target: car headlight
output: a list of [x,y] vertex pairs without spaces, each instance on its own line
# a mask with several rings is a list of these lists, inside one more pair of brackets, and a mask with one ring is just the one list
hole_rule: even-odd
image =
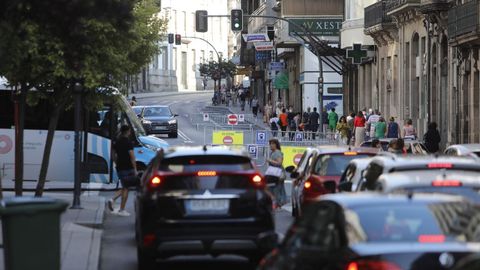
[[159,148],[158,147],[148,144],[144,144],[145,147],[156,152],[157,151],[161,148]]
[[152,124],[152,122],[148,120],[143,120],[143,124],[150,125]]
[[169,124],[176,124],[177,122],[177,120],[175,119],[171,119],[173,120],[169,120],[168,123]]

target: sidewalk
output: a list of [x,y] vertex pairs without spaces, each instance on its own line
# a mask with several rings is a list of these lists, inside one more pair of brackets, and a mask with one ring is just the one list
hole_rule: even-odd
[[[99,192],[84,192],[80,199],[82,209],[72,209],[68,208],[61,216],[61,270],[97,270],[99,266],[103,229],[103,225],[105,209],[105,199],[97,194]],[[43,196],[63,200],[71,204],[73,197],[73,192],[68,193],[64,192],[60,193],[48,192]],[[0,269],[4,268],[3,246],[0,250]],[[12,192],[4,192],[4,197],[10,197],[14,195]],[[33,192],[25,192],[23,196],[33,196]],[[27,254],[25,259],[29,259]]]

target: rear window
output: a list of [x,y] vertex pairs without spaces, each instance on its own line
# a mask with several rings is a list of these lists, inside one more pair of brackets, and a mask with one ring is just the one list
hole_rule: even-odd
[[354,214],[349,216],[350,222],[360,223],[362,231],[360,235],[366,235],[366,242],[446,242],[450,241],[471,242],[476,242],[479,240],[477,227],[478,219],[480,216],[480,212],[479,208],[465,202],[456,202],[452,203],[417,204],[397,205],[371,206],[359,208],[353,210]]
[[315,174],[322,176],[341,176],[351,160],[359,158],[369,157],[370,156],[365,154],[351,155],[336,154],[334,155],[324,155],[320,156],[316,163],[315,170]]
[[250,182],[252,176],[248,175],[220,175],[216,176],[209,176],[205,177],[193,176],[173,176],[167,177],[162,188],[164,190],[199,190],[232,189],[246,189],[253,188],[253,186]]
[[180,173],[187,173],[201,171],[232,172],[240,172],[253,169],[252,163],[248,157],[224,155],[206,155],[202,156],[186,156],[163,159],[159,165],[159,170]]

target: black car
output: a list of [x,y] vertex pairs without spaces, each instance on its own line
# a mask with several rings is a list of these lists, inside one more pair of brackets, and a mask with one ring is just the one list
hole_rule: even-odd
[[277,239],[275,232],[271,197],[265,191],[266,184],[264,178],[256,168],[246,152],[240,152],[224,147],[181,147],[171,149],[164,154],[160,153],[150,163],[142,177],[141,187],[135,199],[136,215],[136,236],[138,248],[139,269],[149,269],[154,267],[156,259],[166,258],[178,255],[209,254],[214,256],[222,254],[236,254],[246,256],[255,263],[275,246]]
[[178,123],[176,118],[178,115],[172,113],[169,106],[154,105],[149,105],[147,106],[135,106],[134,110],[137,114],[137,115],[141,120],[148,134],[168,134],[169,138],[178,138]]
[[363,193],[359,194],[335,194],[322,196],[320,200],[306,208],[303,216],[295,221],[279,248],[273,250],[260,264],[259,269],[285,269],[323,269],[354,270],[379,269],[398,270],[443,270],[455,268],[464,259],[480,251],[479,232],[480,208],[461,197],[437,194],[415,194],[389,195]]

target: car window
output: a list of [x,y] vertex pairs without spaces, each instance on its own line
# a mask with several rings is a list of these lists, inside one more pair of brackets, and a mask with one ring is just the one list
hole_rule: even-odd
[[132,109],[134,110],[132,111],[134,111],[136,115],[140,115],[142,111],[142,108],[140,107],[136,107]]
[[315,174],[322,176],[341,176],[350,161],[357,158],[368,157],[368,155],[350,155],[336,154],[332,155],[326,154],[328,155],[323,155],[318,158],[315,167]]
[[476,151],[474,152],[473,153],[478,157],[480,157],[480,151]]
[[147,107],[146,109],[145,107],[144,115],[145,117],[166,116],[171,116],[171,113],[169,108],[165,107]]
[[252,170],[253,166],[249,157],[221,155],[206,155],[204,156],[184,156],[164,159],[159,165],[159,171],[167,171],[181,173],[195,172],[204,170],[215,171],[236,171],[241,172],[247,170]]
[[477,242],[480,236],[477,224],[480,217],[480,208],[469,203],[463,202],[448,202],[450,203],[413,204],[391,205],[372,205],[360,207],[353,209],[359,220],[367,242],[420,242],[429,241],[442,242],[446,241]]

